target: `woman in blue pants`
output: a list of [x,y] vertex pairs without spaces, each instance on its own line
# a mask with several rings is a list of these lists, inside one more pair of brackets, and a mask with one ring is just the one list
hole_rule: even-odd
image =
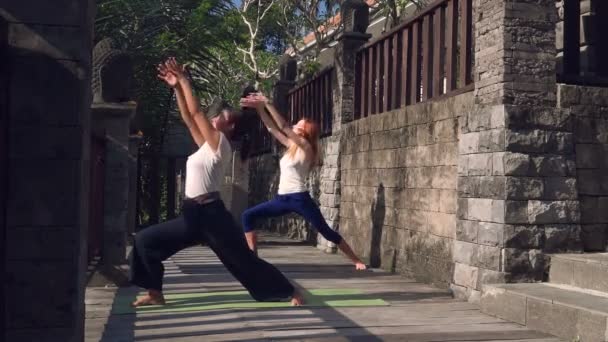
[[[367,267],[354,253],[346,241],[335,231],[328,226],[318,207],[311,197],[305,184],[305,180],[318,158],[318,129],[315,123],[307,119],[303,119],[291,128],[266,97],[258,93],[241,100],[241,106],[255,108],[269,131],[287,149],[280,162],[280,176],[278,192],[275,198],[270,201],[260,204],[245,211],[242,216],[243,225],[247,242],[252,251],[257,252],[257,237],[253,227],[258,219],[280,216],[294,212],[300,215],[307,221],[312,224],[324,238],[336,244],[341,251],[352,260],[357,270],[363,270]],[[270,112],[271,118],[266,112],[266,108]]]

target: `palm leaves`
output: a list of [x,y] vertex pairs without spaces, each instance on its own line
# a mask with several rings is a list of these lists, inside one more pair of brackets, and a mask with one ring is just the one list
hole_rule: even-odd
[[223,16],[231,6],[229,0],[98,0],[98,11],[95,25],[96,41],[110,36],[130,53],[137,62],[142,62],[142,59],[159,61],[168,56],[176,56],[191,66],[197,90],[202,91],[211,90],[207,85],[221,75],[215,66],[217,62],[210,51],[215,47],[219,47],[225,38],[217,30],[218,23],[222,21]]

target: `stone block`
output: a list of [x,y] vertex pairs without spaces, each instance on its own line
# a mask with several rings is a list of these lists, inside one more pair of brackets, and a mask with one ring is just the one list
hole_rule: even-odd
[[407,168],[407,175],[406,186],[409,188],[431,188],[431,179],[432,173],[430,172],[431,168],[427,167],[420,167],[416,168]]
[[515,177],[506,177],[506,198],[513,200],[519,200],[538,199],[542,198],[544,191],[544,186],[543,179],[539,178]]
[[457,201],[457,218],[460,219],[464,220],[468,219],[468,200],[470,199],[464,198],[458,198]]
[[[9,132],[10,136],[10,150],[9,155],[11,159],[47,159],[76,160],[80,158],[82,151],[82,132],[80,128],[75,126],[61,127],[48,127],[37,124],[35,125],[14,125]],[[22,153],[24,147],[28,148],[28,153]]]
[[580,206],[578,201],[528,201],[528,208],[529,222],[535,224],[560,223],[576,223],[580,222]]
[[470,132],[472,133],[461,134],[459,141],[459,154],[470,154],[479,152],[479,148],[480,132]]
[[469,198],[471,199],[467,199],[468,204],[467,207],[467,218],[471,220],[484,221],[488,222],[492,220],[492,204],[493,200],[488,199]]
[[574,151],[574,137],[572,133],[566,132],[552,131],[548,136],[548,143],[547,147],[546,152],[552,153],[563,154],[572,154]]
[[515,322],[522,325],[526,325],[526,297],[512,293],[500,288],[487,285],[483,287],[480,303],[481,309],[482,312],[508,321]]
[[478,285],[477,289],[481,289],[484,284],[499,284],[508,282],[510,274],[503,272],[496,271],[480,268],[478,274],[478,282],[477,280]]
[[497,246],[502,246],[504,239],[504,224],[496,223],[483,222],[479,222],[477,241],[479,244],[496,247]]
[[533,225],[505,225],[503,235],[504,242],[503,243],[506,248],[526,249],[540,248],[541,244],[544,240],[544,229]]
[[370,150],[371,150],[371,140],[370,135],[362,135],[357,137],[357,139],[353,143],[354,152],[366,152]]
[[446,142],[457,141],[458,137],[458,121],[453,119],[444,120],[440,121],[434,123],[433,130],[431,135],[433,138],[434,142]]
[[[77,246],[79,242],[78,239],[78,234],[75,227],[8,227],[6,234],[6,241],[11,241],[7,245],[6,254],[6,258],[10,260],[39,260],[54,261],[69,260],[76,257],[78,251],[75,249],[57,247],[58,246]],[[49,246],[57,246],[54,248],[49,248]]]
[[475,110],[466,117],[467,120],[466,124],[469,131],[473,132],[477,132],[489,130],[492,126],[491,121],[492,117],[492,113],[490,109],[485,107],[481,107]]
[[457,220],[456,231],[456,239],[460,241],[468,242],[477,243],[479,227],[481,222],[475,221],[461,220]]
[[8,185],[8,197],[7,222],[9,226],[71,226],[79,224],[79,203],[77,190],[79,186],[79,164],[78,160],[70,161],[38,160],[34,161],[18,160],[13,160],[9,171],[11,181]]
[[505,223],[514,224],[529,223],[528,214],[528,201],[505,201],[505,217],[504,219]]
[[453,260],[456,262],[468,265],[477,265],[478,263],[479,251],[480,245],[473,243],[466,242],[462,241],[454,240],[453,244]]
[[[11,295],[6,296],[6,308],[11,315],[7,315],[6,326],[9,329],[43,328],[51,326],[58,327],[70,327],[80,315],[78,297],[80,284],[79,280],[78,269],[74,260],[46,260],[42,262],[38,260],[8,260],[6,264],[6,275],[4,282],[6,293]],[[34,275],[44,281],[33,281]],[[33,311],[32,307],[37,307]]]
[[393,132],[395,131],[384,131],[371,134],[371,150],[380,150],[396,148],[400,146],[400,142],[397,136]]
[[329,155],[324,158],[324,165],[327,167],[339,167],[339,157],[336,155]]
[[481,268],[497,271],[501,270],[501,248],[499,247],[487,246],[483,245],[479,245],[478,250],[477,264],[475,264]]
[[504,162],[505,158],[505,152],[497,152],[492,154],[492,175],[495,176],[504,176],[505,174]]
[[468,176],[468,160],[470,155],[459,155],[457,159],[457,166],[458,176]]
[[428,214],[428,225],[430,233],[438,236],[451,238],[455,238],[456,234],[456,219],[455,215],[451,214],[439,213],[435,212]]
[[454,265],[454,284],[467,287],[473,289],[477,288],[479,268],[472,266],[456,262]]
[[598,197],[581,196],[579,199],[581,215],[581,223],[585,224],[589,224],[600,223],[598,217]]
[[577,251],[581,250],[581,227],[578,225],[553,225],[544,227],[545,234],[545,238],[543,251],[551,253],[566,251]]
[[479,148],[479,152],[500,152],[505,150],[505,129],[496,129],[495,130],[491,130],[480,132],[479,140],[478,144]]
[[397,150],[378,150],[370,154],[369,159],[370,163],[368,167],[383,169],[395,167],[397,166]]
[[598,212],[597,218],[598,222],[604,223],[608,223],[608,197],[607,197],[602,196],[597,198],[598,204]]
[[526,324],[528,328],[564,337],[568,336],[573,339],[577,337],[576,324],[572,324],[577,321],[577,310],[571,307],[565,306],[534,298],[528,298],[526,316]]
[[577,182],[575,178],[557,177],[549,177],[544,179],[544,192],[542,197],[546,199],[567,200],[573,200],[578,198],[577,187]]
[[432,168],[430,173],[431,177],[430,181],[431,181],[430,187],[437,189],[457,189],[457,168],[454,166],[440,166]]
[[516,153],[505,153],[503,156],[503,162],[502,166],[505,175],[524,176],[529,174],[530,166],[530,156],[526,154]]
[[508,151],[524,153],[537,153],[546,152],[548,144],[548,133],[542,130],[535,129],[531,130],[508,130],[505,135],[506,143],[506,148]]
[[606,249],[606,243],[608,240],[608,224],[585,224],[581,226],[581,235],[580,237],[582,241],[583,249],[586,252],[604,252]]
[[458,196],[457,195],[457,191],[453,190],[441,190],[440,193],[439,211],[445,213],[456,214],[457,200]]
[[433,124],[431,123],[426,123],[424,124],[416,125],[416,133],[414,143],[417,145],[428,145],[433,143],[433,139],[432,130]]
[[502,251],[500,270],[505,272],[512,273],[525,280],[542,280],[545,267],[545,256],[538,250],[530,250],[510,248],[504,248]]
[[[81,112],[84,105],[81,101],[85,97],[81,94],[84,90],[85,74],[79,71],[79,64],[69,61],[59,61],[37,56],[33,57],[14,59],[11,64],[11,72],[21,76],[13,79],[9,86],[10,94],[29,94],[25,96],[12,96],[8,107],[11,122],[18,125],[47,126],[77,126],[82,123]],[[37,101],[32,101],[33,97]]]
[[[458,150],[458,143],[443,143],[437,144],[438,148],[438,164],[441,165],[458,166],[459,162],[458,161],[459,157]],[[608,144],[607,146],[607,152],[608,150]],[[608,155],[608,152],[605,153]]]
[[379,183],[385,187],[395,187],[400,188],[405,185],[406,179],[405,170],[401,169],[386,169],[382,170],[378,170]]
[[473,154],[468,156],[468,176],[477,176],[492,175],[492,153],[483,153],[481,154]]
[[576,159],[577,167],[583,169],[595,169],[600,168],[601,163],[600,158],[602,157],[601,146],[597,144],[576,144]]
[[570,157],[564,156],[537,156],[531,158],[531,163],[530,176],[576,176],[576,167],[575,160]]
[[44,25],[69,26],[78,27],[82,25],[84,20],[83,16],[87,3],[71,0],[60,0],[53,3],[44,2],[40,3],[34,0],[27,0],[15,2],[13,1],[5,3],[0,10],[0,14],[6,15],[6,18],[12,18],[21,22],[34,23]]

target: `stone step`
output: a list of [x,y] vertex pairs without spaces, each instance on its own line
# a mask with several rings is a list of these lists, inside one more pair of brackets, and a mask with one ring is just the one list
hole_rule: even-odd
[[494,316],[523,325],[530,329],[554,335],[569,341],[595,342],[608,340],[608,297],[590,293],[584,290],[565,285],[558,285],[546,283],[535,283],[533,284],[509,284],[487,285],[483,287],[480,301],[482,312]]
[[556,254],[551,256],[551,264],[549,278],[549,283],[559,284],[563,284],[591,290],[599,291],[608,293],[608,253],[587,253],[583,254]]

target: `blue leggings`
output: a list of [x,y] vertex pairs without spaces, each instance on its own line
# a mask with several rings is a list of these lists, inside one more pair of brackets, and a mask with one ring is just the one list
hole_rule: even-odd
[[294,212],[304,217],[305,220],[312,224],[325,239],[334,243],[338,244],[342,241],[342,237],[328,226],[318,207],[308,192],[295,193],[282,195],[277,195],[270,201],[262,203],[245,211],[242,216],[242,221],[245,233],[254,230],[254,225],[258,219],[281,216],[290,213]]

